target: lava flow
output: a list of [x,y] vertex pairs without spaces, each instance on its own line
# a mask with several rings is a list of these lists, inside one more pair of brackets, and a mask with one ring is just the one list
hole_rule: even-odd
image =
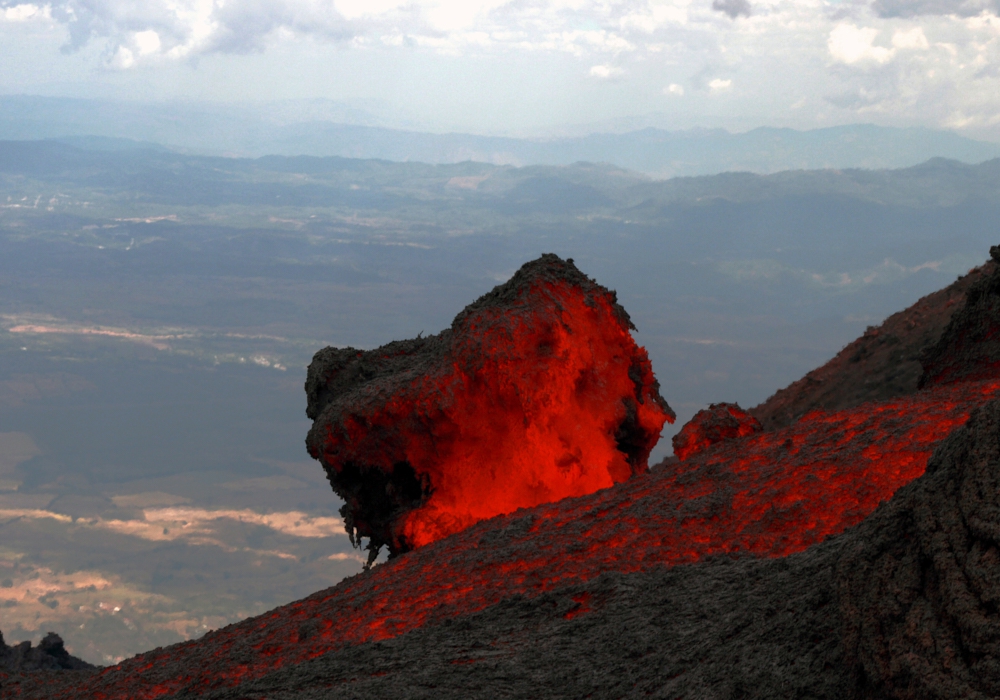
[[597,491],[646,471],[648,456],[665,422],[675,417],[659,393],[647,354],[630,336],[631,322],[613,294],[579,272],[572,262],[547,254],[523,266],[506,284],[499,286],[460,313],[450,328],[436,336],[392,343],[372,351],[327,348],[314,357],[307,384],[308,414],[315,422],[307,440],[311,455],[321,461],[336,492],[346,500],[342,513],[352,537],[368,537],[371,556],[384,544],[395,554],[429,544],[481,520],[531,506]]
[[84,679],[51,676],[16,690],[14,681],[5,683],[2,697],[139,699],[165,697],[182,691],[194,697],[214,688],[232,686],[349,645],[393,637],[419,627],[474,612],[518,594],[533,595],[576,581],[588,581],[607,571],[638,572],[665,565],[693,563],[711,555],[744,553],[775,558],[803,550],[860,522],[898,489],[922,474],[937,443],[965,421],[973,408],[1000,395],[1000,380],[947,384],[894,400],[831,413],[813,411],[788,428],[721,442],[686,460],[654,470],[607,489],[483,521],[455,535],[406,554],[302,600],[211,633],[198,640],[143,654]]

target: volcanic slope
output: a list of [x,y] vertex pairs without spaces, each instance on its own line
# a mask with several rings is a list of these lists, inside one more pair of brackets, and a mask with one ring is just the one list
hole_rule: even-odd
[[939,340],[955,312],[963,308],[968,291],[974,284],[994,275],[996,262],[992,259],[961,277],[949,286],[925,296],[908,308],[890,316],[878,327],[869,327],[863,335],[846,346],[830,361],[779,391],[749,411],[767,429],[786,427],[811,410],[820,409],[831,411],[843,410],[870,401],[883,401],[916,392],[923,370],[921,359]]
[[982,406],[938,448],[924,475],[903,488],[860,525],[807,551],[781,559],[718,560],[691,567],[660,568],[637,574],[612,573],[533,597],[515,596],[481,612],[389,640],[347,648],[230,688],[204,694],[213,700],[319,698],[459,698],[491,696],[565,698],[593,697],[730,698],[965,698],[976,700],[1000,697],[1000,561],[1000,400]]
[[[790,426],[718,443],[690,457],[604,490],[488,520],[292,604],[206,635],[200,640],[149,652],[85,678],[60,675],[13,676],[4,681],[3,696],[40,698],[277,697],[278,688],[295,687],[302,694],[340,683],[337,694],[396,695],[403,677],[434,673],[434,663],[446,664],[456,679],[497,668],[489,694],[537,696],[514,683],[518,673],[537,674],[544,686],[561,676],[559,654],[584,653],[562,631],[575,633],[607,616],[609,621],[586,644],[604,644],[618,660],[610,666],[621,679],[657,685],[666,696],[844,697],[845,672],[852,688],[876,680],[864,664],[885,662],[890,670],[901,667],[890,658],[902,647],[868,651],[861,631],[856,647],[843,646],[826,608],[842,598],[847,584],[822,582],[842,556],[827,539],[857,525],[900,488],[922,475],[938,441],[965,423],[972,410],[1000,394],[999,378],[934,385],[887,401],[866,403],[845,411],[811,411]],[[640,614],[658,623],[619,643],[629,608],[649,602]],[[563,696],[604,670],[595,665],[586,675],[567,661]],[[448,660],[428,646],[450,635],[468,648]],[[777,664],[764,664],[750,647],[774,645]],[[909,584],[886,582],[887,590],[918,591],[919,577]],[[873,581],[894,571],[886,561],[872,565]],[[881,624],[859,606],[858,624]],[[751,554],[778,559],[719,560]],[[616,696],[617,689],[597,690],[595,696]],[[761,680],[766,673],[777,674],[771,686]],[[744,675],[732,671],[737,655]],[[805,555],[788,557],[818,544]],[[789,584],[778,584],[788,570]]]

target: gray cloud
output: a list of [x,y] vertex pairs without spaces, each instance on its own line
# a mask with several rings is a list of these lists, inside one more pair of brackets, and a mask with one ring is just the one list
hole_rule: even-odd
[[746,16],[750,16],[751,12],[751,6],[748,0],[713,0],[712,9],[725,14],[734,19],[741,15]]
[[1000,0],[875,0],[871,6],[879,16],[885,18],[906,18],[927,15],[955,15],[963,17],[976,16],[985,11],[1000,15]]

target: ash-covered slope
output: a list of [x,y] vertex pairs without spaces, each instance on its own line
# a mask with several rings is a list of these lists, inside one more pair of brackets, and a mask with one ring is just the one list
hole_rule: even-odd
[[[1000,273],[983,275],[970,286],[966,295],[966,303],[954,314],[939,340],[924,354],[923,361],[924,371],[919,383],[921,387],[948,382],[966,381],[997,376],[1000,368]],[[1000,246],[992,246],[990,252],[994,263],[1000,262]]]
[[547,254],[523,266],[510,279],[461,311],[449,328],[435,336],[399,341],[365,352],[352,348],[326,348],[315,355],[307,378],[308,416],[315,421],[307,439],[310,454],[321,462],[335,491],[346,501],[342,513],[352,538],[367,537],[372,560],[384,544],[393,555],[433,542],[485,518],[606,488],[647,470],[647,460],[665,422],[675,416],[661,396],[646,351],[636,345],[629,332],[635,328],[613,293],[582,274],[571,261]]
[[980,281],[994,277],[998,265],[992,260],[969,272],[947,287],[922,298],[910,307],[889,317],[879,327],[871,327],[860,337],[846,346],[831,360],[773,395],[761,404],[748,410],[768,430],[788,425],[815,408],[835,412],[870,401],[883,401],[913,393],[917,390],[924,371],[920,358],[939,342],[953,315],[964,306],[966,294]]

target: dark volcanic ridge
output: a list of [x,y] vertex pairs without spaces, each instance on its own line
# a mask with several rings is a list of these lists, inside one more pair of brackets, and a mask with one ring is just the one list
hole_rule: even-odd
[[[864,378],[853,365],[866,361],[890,374],[827,394],[806,383],[785,395],[783,426],[759,431],[751,416],[732,405],[713,405],[689,428],[694,448],[687,456],[598,491],[486,519],[302,600],[179,645],[146,653],[90,675],[44,672],[0,673],[0,698],[116,698],[504,697],[835,698],[983,698],[1000,696],[1000,377],[991,370],[993,333],[1000,325],[999,266],[988,264],[965,279],[971,304],[958,305],[964,293],[928,297],[881,328],[910,334],[889,346],[870,332],[853,345],[870,351],[854,363],[842,352],[823,376],[848,382]],[[922,370],[890,375],[902,362],[890,349],[901,344]],[[962,364],[943,380],[919,382],[937,367]],[[824,399],[852,404],[837,410],[804,406]],[[980,339],[947,352],[948,338]],[[935,332],[917,329],[919,318],[928,319]]]
[[28,640],[8,647],[0,631],[0,672],[10,672],[48,670],[82,670],[95,669],[96,667],[78,658],[71,656],[65,648],[62,638],[58,635],[50,632],[34,648]]
[[872,401],[883,401],[910,394],[918,390],[925,371],[922,362],[929,351],[939,343],[954,314],[962,309],[970,289],[995,278],[996,263],[992,260],[974,269],[950,285],[924,297],[908,308],[890,316],[881,325],[869,327],[862,336],[849,344],[828,362],[770,397],[765,402],[748,410],[768,430],[787,426],[811,410],[839,411]]

